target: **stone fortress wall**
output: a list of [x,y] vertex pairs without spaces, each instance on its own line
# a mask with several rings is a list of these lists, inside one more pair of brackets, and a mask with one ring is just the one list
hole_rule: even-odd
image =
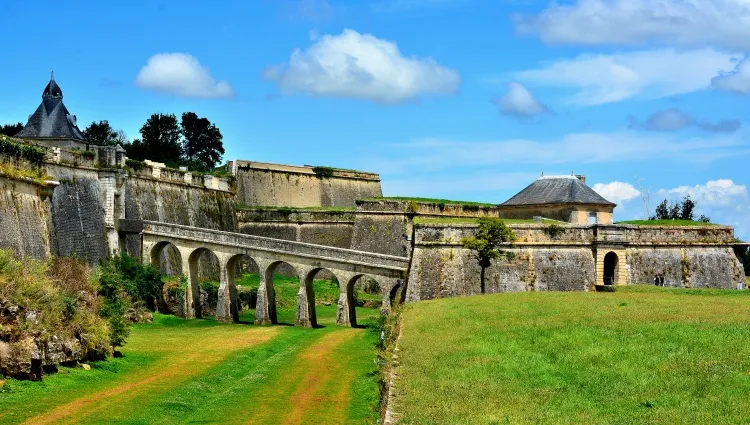
[[239,203],[251,206],[267,206],[300,208],[311,207],[352,207],[357,199],[382,196],[380,179],[377,174],[326,167],[294,166],[235,160],[228,162],[227,166],[237,179],[237,195]]
[[[132,232],[123,241],[118,227],[147,220],[263,236],[407,257],[412,259],[405,297],[411,301],[449,296],[470,295],[479,291],[479,267],[461,243],[461,238],[473,234],[476,224],[440,224],[414,219],[496,217],[500,215],[496,207],[467,204],[381,199],[380,179],[376,174],[340,170],[285,166],[236,161],[228,164],[236,179],[221,179],[167,168],[152,162],[134,164],[107,148],[93,148],[95,155],[49,147],[43,168],[50,181],[0,174],[0,247],[38,258],[74,254],[85,256],[92,264],[121,249],[140,256],[140,239]],[[651,283],[655,275],[664,276],[666,286],[731,288],[743,279],[742,268],[732,248],[735,241],[732,228],[720,226],[677,227],[673,226],[562,225],[553,232],[542,224],[511,225],[518,238],[512,259],[499,260],[487,271],[487,291],[588,290],[602,283],[606,255],[616,255],[616,283]],[[181,270],[176,258],[165,249],[163,261],[168,272]],[[201,259],[201,275],[214,275],[215,267],[210,258]],[[0,161],[24,168],[32,166],[14,158],[0,157]]]

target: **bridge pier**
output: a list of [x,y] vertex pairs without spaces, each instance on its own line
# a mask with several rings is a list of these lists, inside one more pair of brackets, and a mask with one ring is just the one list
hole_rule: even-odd
[[222,322],[233,322],[238,323],[239,319],[238,296],[236,287],[234,274],[237,267],[237,260],[242,256],[233,256],[230,254],[216,252],[220,266],[220,284],[218,292],[216,311],[216,320]]
[[356,326],[355,304],[354,293],[354,285],[360,276],[350,273],[338,272],[337,276],[339,280],[339,288],[340,292],[337,306],[336,321],[337,325],[352,327]]
[[297,264],[292,265],[297,269],[300,276],[300,287],[298,292],[295,325],[300,326],[313,328],[317,326],[317,319],[316,315],[314,293],[312,285],[314,277],[318,270],[316,269]]
[[181,258],[182,274],[187,278],[187,284],[182,302],[182,306],[184,318],[188,319],[192,319],[196,317],[196,311],[195,307],[199,302],[199,298],[197,304],[196,301],[195,296],[200,296],[200,293],[194,294],[194,280],[197,286],[197,267],[193,267],[190,263],[191,252],[190,251],[178,248]]
[[273,288],[273,272],[275,268],[272,262],[264,259],[256,258],[255,261],[259,269],[259,286],[257,294],[257,298],[254,323],[257,325],[267,325],[276,323],[276,317],[275,296]]

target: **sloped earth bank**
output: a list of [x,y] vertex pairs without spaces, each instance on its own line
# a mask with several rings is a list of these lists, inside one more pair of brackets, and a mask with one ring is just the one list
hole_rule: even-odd
[[[77,423],[137,424],[242,423],[279,424],[307,423],[343,424],[372,423],[377,421],[378,386],[375,376],[376,334],[370,330],[344,328],[333,325],[334,308],[322,307],[318,312],[323,328],[305,329],[282,325],[266,327],[245,324],[227,325],[208,320],[185,321],[171,316],[157,316],[153,325],[136,325],[121,358],[93,364],[92,370],[65,369],[41,382],[8,381],[0,392],[0,423],[56,424]],[[378,311],[362,309],[358,314],[364,319],[376,315]],[[280,312],[280,321],[288,323],[293,312]],[[241,318],[247,322],[252,322],[252,313]]]

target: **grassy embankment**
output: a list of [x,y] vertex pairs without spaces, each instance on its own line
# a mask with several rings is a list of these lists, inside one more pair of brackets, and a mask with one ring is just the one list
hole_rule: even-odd
[[[48,376],[41,382],[6,381],[0,392],[0,423],[149,423],[172,424],[195,423],[371,423],[377,418],[378,388],[375,363],[377,334],[371,329],[352,329],[335,326],[336,304],[316,306],[320,329],[306,329],[289,326],[253,326],[253,310],[242,312],[240,325],[221,324],[212,319],[188,320],[156,314],[154,324],[135,326],[125,347],[121,349],[124,357],[92,364],[92,370],[64,368],[57,374]],[[294,323],[297,282],[292,279],[280,279],[275,282],[279,298],[279,322],[286,324]],[[358,321],[372,326],[379,310],[357,308]],[[315,281],[315,289],[321,298],[335,298],[329,281]],[[246,277],[242,280],[249,286],[258,278]]]
[[615,293],[517,293],[428,301],[407,306],[403,314],[396,410],[406,424],[586,423],[653,423],[657,424],[704,423],[745,423],[750,417],[750,404],[745,401],[750,389],[750,291],[692,290],[636,286],[620,288]]
[[719,225],[715,223],[707,223],[699,221],[685,220],[681,220],[663,219],[661,220],[638,220],[622,221],[614,224],[646,225],[644,226],[708,226]]

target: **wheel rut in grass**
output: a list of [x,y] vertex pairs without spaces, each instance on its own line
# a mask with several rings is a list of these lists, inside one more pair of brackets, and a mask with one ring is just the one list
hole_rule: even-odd
[[350,389],[354,374],[341,359],[335,359],[335,351],[362,331],[355,329],[339,329],[322,337],[312,345],[301,351],[297,358],[289,367],[282,371],[283,375],[289,377],[282,385],[275,386],[271,394],[266,394],[265,399],[253,407],[257,413],[247,424],[280,423],[289,425],[317,423],[336,424],[345,424],[347,419],[347,409],[350,398]]
[[[168,354],[149,367],[115,382],[115,385],[100,391],[85,395],[28,420],[23,423],[39,425],[43,424],[89,422],[85,418],[96,418],[98,411],[124,410],[126,404],[133,402],[140,396],[152,396],[166,391],[189,380],[221,362],[234,351],[263,343],[274,337],[279,332],[278,328],[250,328],[246,333],[232,334],[227,332],[207,333],[206,338],[196,338],[193,344],[172,345],[168,350]],[[85,409],[85,414],[80,413]]]

